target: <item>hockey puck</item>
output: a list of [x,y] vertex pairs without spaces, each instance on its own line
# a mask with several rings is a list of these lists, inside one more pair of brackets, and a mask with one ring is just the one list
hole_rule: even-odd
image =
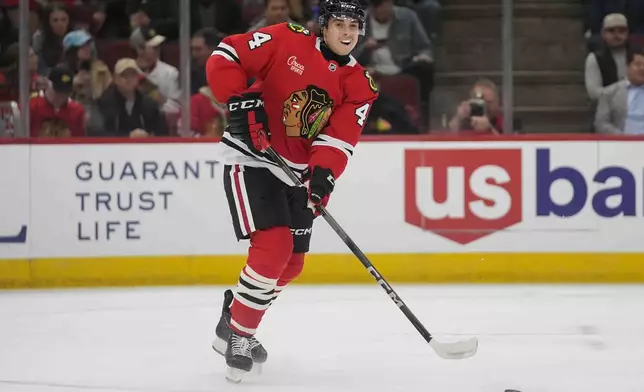
[[506,389],[505,392],[521,392],[521,391],[513,389]]

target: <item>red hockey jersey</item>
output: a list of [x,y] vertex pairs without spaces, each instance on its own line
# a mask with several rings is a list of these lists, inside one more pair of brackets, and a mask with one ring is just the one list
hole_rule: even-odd
[[[216,48],[207,64],[207,74],[211,90],[219,102],[227,102],[230,97],[246,91],[249,79],[257,78],[260,83],[256,83],[262,94],[271,132],[271,145],[299,175],[308,167],[320,166],[331,169],[336,179],[342,174],[365,125],[370,108],[378,94],[376,85],[369,73],[351,56],[341,57],[325,56],[321,47],[321,40],[304,27],[288,23],[283,23],[242,34],[227,36]],[[286,183],[291,183],[266,154],[255,154],[242,142],[224,133],[219,159],[224,163],[266,167]]]

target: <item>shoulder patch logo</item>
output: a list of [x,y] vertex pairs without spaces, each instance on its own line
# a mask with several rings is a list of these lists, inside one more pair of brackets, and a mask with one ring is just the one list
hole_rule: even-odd
[[378,92],[378,88],[375,81],[367,70],[366,71],[365,69],[364,74],[368,81],[370,89],[375,93],[376,93]]
[[288,22],[290,23],[287,23],[287,27],[292,31],[296,33],[303,34],[303,35],[310,36],[311,34],[310,30],[309,30],[302,26],[298,24],[292,23]]

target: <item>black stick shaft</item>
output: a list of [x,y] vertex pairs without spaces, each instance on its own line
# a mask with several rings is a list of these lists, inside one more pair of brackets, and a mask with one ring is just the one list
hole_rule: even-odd
[[[375,279],[378,284],[379,284],[425,340],[428,344],[433,338],[429,332],[380,273],[367,257],[327,210],[324,206],[317,206],[320,214],[359,260],[362,264]],[[271,146],[265,150],[279,165],[295,185],[299,186],[303,185],[292,170],[274,150]]]

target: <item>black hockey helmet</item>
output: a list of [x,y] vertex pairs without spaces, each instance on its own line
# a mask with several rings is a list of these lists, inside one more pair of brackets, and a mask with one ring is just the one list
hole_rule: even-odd
[[326,27],[331,19],[335,18],[355,20],[359,23],[360,35],[365,35],[365,27],[366,13],[359,0],[322,0],[319,11],[318,23],[321,28]]

